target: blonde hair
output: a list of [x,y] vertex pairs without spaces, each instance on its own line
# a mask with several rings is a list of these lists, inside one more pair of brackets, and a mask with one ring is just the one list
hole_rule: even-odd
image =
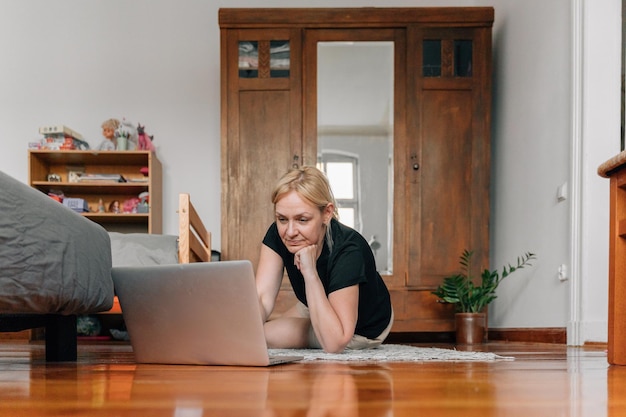
[[112,130],[114,131],[118,128],[120,124],[119,120],[115,119],[112,118],[107,120],[102,123],[101,128],[103,129],[107,128]]
[[[323,212],[329,204],[333,204],[333,218],[338,219],[338,208],[328,180],[325,174],[314,166],[303,166],[299,168],[292,168],[279,179],[271,195],[271,200],[274,205],[286,194],[292,191],[296,191],[300,197],[319,208],[320,212]],[[333,243],[330,231],[330,225],[326,225],[326,239],[331,252]]]

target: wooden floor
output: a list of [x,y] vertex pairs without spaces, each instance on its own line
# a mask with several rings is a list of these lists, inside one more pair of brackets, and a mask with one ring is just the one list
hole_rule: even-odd
[[0,341],[0,416],[164,416],[187,417],[214,416],[334,416],[341,417],[362,416],[508,416],[594,416],[626,416],[626,367],[609,367],[604,346],[575,348],[562,345],[491,342],[478,349],[515,357],[515,361],[500,361],[489,363],[339,363],[319,362],[297,363],[268,368],[135,365],[130,346],[123,344],[80,344],[78,363],[45,364],[43,345],[36,343]]

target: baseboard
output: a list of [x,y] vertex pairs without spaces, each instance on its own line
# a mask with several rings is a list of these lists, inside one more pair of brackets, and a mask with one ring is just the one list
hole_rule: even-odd
[[384,343],[453,343],[455,342],[455,337],[454,332],[391,332],[388,336]]
[[7,340],[12,340],[10,341],[19,340],[25,340],[27,341],[31,339],[31,334],[32,330],[20,330],[22,331],[8,332],[0,332],[0,341]]
[[488,339],[494,341],[504,341],[527,342],[542,343],[563,344],[567,344],[567,332],[566,328],[489,328],[488,333]]
[[[566,328],[488,328],[488,340],[493,341],[527,342],[538,343],[567,344],[567,332]],[[386,343],[455,343],[455,337],[454,332],[392,332],[388,337]]]

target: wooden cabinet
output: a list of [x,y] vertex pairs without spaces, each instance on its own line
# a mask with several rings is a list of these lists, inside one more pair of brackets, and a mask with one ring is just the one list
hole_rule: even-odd
[[[84,199],[90,210],[81,214],[100,224],[108,230],[117,232],[162,233],[162,171],[161,164],[154,153],[147,151],[112,151],[108,152],[90,151],[63,151],[29,150],[29,185],[45,193],[55,190],[62,192],[65,197]],[[110,202],[117,201],[123,205],[124,201],[134,198],[145,192],[149,193],[148,207],[145,212],[131,213],[114,213],[109,211]],[[77,181],[73,172],[84,174],[99,174],[124,177],[125,182],[98,179]],[[102,205],[104,213],[98,208]]]
[[626,305],[623,301],[626,294],[626,243],[626,151],[621,152],[598,167],[598,175],[610,179],[609,246],[608,309],[608,328],[607,359],[609,364],[616,365],[626,365]]
[[[317,60],[319,42],[384,41],[393,43],[393,142],[392,160],[393,222],[391,229],[393,268],[381,273],[391,291],[395,315],[394,332],[443,332],[455,329],[451,307],[439,304],[431,293],[444,276],[458,272],[459,258],[464,249],[474,250],[475,272],[489,267],[489,202],[491,99],[491,32],[494,14],[492,8],[386,8],[320,9],[220,9],[222,94],[222,253],[223,259],[250,259],[256,265],[263,236],[273,219],[270,192],[276,180],[291,166],[316,164],[318,160]],[[289,289],[286,285],[281,293],[282,299],[289,299]]]

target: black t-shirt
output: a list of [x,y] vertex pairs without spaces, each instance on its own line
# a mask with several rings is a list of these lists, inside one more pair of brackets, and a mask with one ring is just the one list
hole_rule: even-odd
[[[359,285],[358,317],[354,333],[371,339],[379,336],[388,325],[391,317],[391,305],[389,292],[376,268],[374,256],[366,240],[356,231],[333,219],[331,223],[331,230],[333,242],[333,249],[331,254],[325,239],[321,255],[317,261],[317,271],[327,296],[334,291],[354,285]],[[294,264],[294,255],[289,252],[279,236],[277,226],[274,222],[269,228],[262,242],[281,256],[295,294],[299,301],[307,306],[304,277]]]

